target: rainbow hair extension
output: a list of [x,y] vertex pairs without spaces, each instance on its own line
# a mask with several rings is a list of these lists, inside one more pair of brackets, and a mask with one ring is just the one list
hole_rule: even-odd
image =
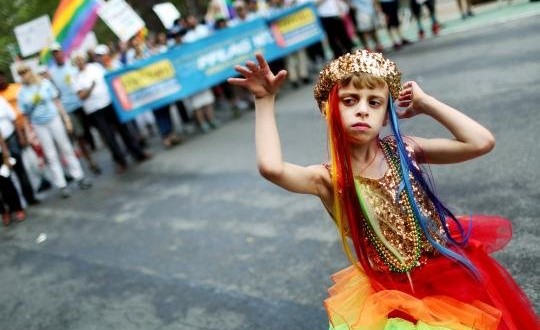
[[[349,260],[353,264],[361,267],[366,274],[370,275],[371,278],[375,278],[373,271],[368,258],[366,244],[362,237],[365,237],[365,228],[361,223],[361,219],[358,215],[362,214],[355,187],[352,167],[350,163],[350,149],[348,141],[343,130],[343,126],[339,110],[338,83],[332,89],[325,107],[328,127],[328,143],[331,159],[331,175],[332,179],[334,204],[333,209],[333,216],[341,235],[342,245]],[[352,240],[357,259],[357,262],[352,253],[347,240],[348,235]],[[347,223],[345,223],[345,215],[347,218]]]
[[[405,144],[403,141],[400,130],[396,111],[391,95],[389,99],[388,109],[392,131],[395,137],[399,159],[399,163],[403,173],[402,178],[405,191],[409,199],[414,214],[418,221],[424,235],[432,246],[443,255],[456,261],[462,264],[471,271],[478,279],[479,273],[468,259],[459,253],[452,250],[438,243],[429,229],[432,222],[426,217],[422,213],[414,196],[410,179],[410,173],[422,188],[434,206],[444,229],[448,241],[457,246],[463,246],[467,243],[472,227],[470,223],[466,232],[451,211],[439,200],[418,168],[412,162],[405,148]],[[461,237],[460,241],[453,238],[450,233],[447,226],[447,217],[451,219],[457,226]]]
[[[362,205],[362,193],[359,186],[355,184],[350,158],[350,145],[344,131],[339,110],[339,84],[335,84],[329,94],[325,107],[328,129],[328,144],[331,161],[331,170],[334,198],[333,216],[341,236],[343,247],[348,258],[352,264],[360,266],[369,277],[376,278],[375,274],[371,266],[367,252],[367,228],[362,222],[362,215],[365,219],[369,214],[364,213],[370,210]],[[462,264],[479,279],[479,274],[470,261],[458,252],[450,249],[438,242],[431,229],[433,222],[423,215],[414,196],[410,176],[411,175],[422,188],[433,204],[444,229],[446,237],[450,243],[456,246],[462,246],[466,244],[471,230],[470,224],[466,232],[451,212],[437,197],[419,169],[414,165],[407,152],[400,131],[396,111],[390,96],[388,109],[392,130],[395,136],[400,167],[402,171],[402,186],[409,199],[415,217],[425,237],[432,246],[443,255]],[[459,240],[452,237],[447,227],[447,217],[457,225],[461,239]],[[351,237],[357,259],[356,262],[346,237]],[[400,256],[391,248],[392,253],[399,260]],[[386,247],[385,240],[381,240]],[[378,287],[378,282],[374,284]]]

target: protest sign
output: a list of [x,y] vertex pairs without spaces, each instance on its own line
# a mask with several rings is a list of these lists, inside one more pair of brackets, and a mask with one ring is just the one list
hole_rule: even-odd
[[126,42],[138,32],[145,27],[145,23],[129,5],[123,0],[111,0],[101,5],[98,11],[99,16],[116,35],[120,40]]
[[53,42],[54,38],[52,31],[50,19],[47,15],[45,15],[16,27],[15,27],[14,31],[22,57],[25,57],[39,52],[43,49],[46,48]]
[[182,15],[172,3],[168,2],[166,3],[157,4],[153,6],[153,10],[159,18],[166,29],[170,29],[173,25],[176,19],[177,19]]

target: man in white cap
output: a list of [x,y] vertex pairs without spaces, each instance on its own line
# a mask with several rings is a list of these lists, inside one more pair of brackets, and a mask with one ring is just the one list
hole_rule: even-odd
[[64,108],[70,117],[73,127],[73,131],[72,135],[76,140],[82,155],[86,160],[91,171],[96,174],[100,174],[101,170],[92,157],[89,148],[95,149],[94,141],[90,131],[90,126],[89,121],[82,107],[82,104],[73,87],[73,80],[78,71],[71,63],[66,62],[65,55],[59,43],[54,43],[50,48],[53,56],[54,64],[49,69],[50,77],[60,93],[60,100]]

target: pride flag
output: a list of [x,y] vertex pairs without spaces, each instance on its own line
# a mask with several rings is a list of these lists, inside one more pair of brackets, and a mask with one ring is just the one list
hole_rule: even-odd
[[[52,25],[53,34],[56,41],[61,45],[67,57],[74,50],[81,45],[85,37],[93,28],[97,18],[97,11],[99,7],[99,0],[61,0],[54,14]],[[50,52],[46,50],[41,53],[41,59],[46,63],[50,56]]]

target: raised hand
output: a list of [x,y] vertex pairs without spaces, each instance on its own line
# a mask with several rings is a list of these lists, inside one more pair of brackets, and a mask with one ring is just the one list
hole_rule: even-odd
[[397,105],[402,108],[406,109],[397,113],[399,118],[409,118],[423,112],[424,108],[424,102],[427,95],[418,85],[415,81],[408,81],[403,84],[403,88],[401,91],[397,100]]
[[264,57],[259,53],[255,54],[258,63],[251,61],[246,62],[245,66],[241,66],[239,65],[235,66],[235,70],[243,76],[243,78],[229,78],[228,81],[231,84],[240,86],[246,88],[257,98],[263,98],[275,95],[285,80],[288,72],[282,69],[276,76],[272,73]]

